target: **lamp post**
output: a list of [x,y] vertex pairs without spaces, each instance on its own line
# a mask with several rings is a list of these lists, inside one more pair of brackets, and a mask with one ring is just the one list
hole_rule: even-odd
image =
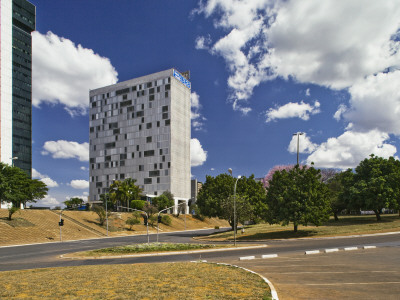
[[18,157],[13,157],[11,158],[12,162],[12,167],[14,167],[14,160],[18,160]]
[[[234,224],[234,245],[236,248],[236,189],[238,180],[242,177],[241,176],[240,174],[236,179],[234,186],[234,218],[233,222]],[[230,167],[228,170],[231,175],[232,175],[232,170]]]
[[299,165],[299,137],[300,135],[304,135],[304,132],[296,132],[298,133],[294,133],[293,136],[296,136],[297,134],[297,165]]
[[107,237],[109,236],[109,232],[108,219],[108,207],[109,193],[107,193],[105,198],[106,204],[105,202],[106,206],[105,204],[106,208],[106,223]]

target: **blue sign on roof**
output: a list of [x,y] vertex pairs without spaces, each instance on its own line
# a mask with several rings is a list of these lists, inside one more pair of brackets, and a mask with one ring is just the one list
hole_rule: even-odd
[[182,75],[174,69],[173,72],[174,77],[176,78],[188,88],[191,89],[191,82],[189,81]]

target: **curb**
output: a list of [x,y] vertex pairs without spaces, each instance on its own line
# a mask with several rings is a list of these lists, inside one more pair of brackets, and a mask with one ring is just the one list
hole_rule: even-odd
[[240,247],[232,248],[219,248],[213,249],[193,250],[183,251],[165,252],[161,252],[151,253],[123,255],[109,256],[103,256],[95,257],[91,256],[85,257],[78,257],[80,256],[74,257],[69,257],[68,254],[64,254],[59,256],[59,258],[66,259],[77,259],[77,260],[81,259],[85,260],[94,259],[105,259],[126,258],[139,257],[158,256],[173,255],[186,254],[201,253],[212,252],[225,251],[242,250],[258,248],[265,248],[268,246],[266,245],[261,245],[257,246]]
[[[256,272],[239,266],[225,263],[215,263],[213,264],[222,265],[229,266],[241,269],[259,276],[260,277],[268,284],[271,291],[271,295],[273,300],[279,300],[277,292],[275,288],[271,282],[266,278],[260,274]],[[212,264],[214,263],[210,263]]]

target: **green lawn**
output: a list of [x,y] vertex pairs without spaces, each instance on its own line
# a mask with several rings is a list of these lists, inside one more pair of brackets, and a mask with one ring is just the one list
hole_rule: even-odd
[[150,299],[271,299],[270,287],[259,276],[237,268],[212,264],[198,263],[164,263],[162,264],[109,265],[53,268],[17,271],[0,272],[0,299],[7,299],[24,298],[31,299]]
[[[377,223],[375,215],[366,215],[364,216],[340,216],[338,221],[336,221],[332,218],[322,226],[317,227],[312,225],[308,226],[299,226],[297,234],[293,232],[293,225],[285,226],[278,225],[260,224],[248,226],[245,227],[245,231],[243,234],[239,229],[237,235],[237,240],[241,241],[252,240],[279,239],[306,237],[337,236],[342,236],[358,234],[379,233],[383,232],[400,231],[400,217],[397,215],[382,215],[382,220]],[[195,238],[199,240],[224,241],[233,239],[233,231],[219,233],[206,237]]]

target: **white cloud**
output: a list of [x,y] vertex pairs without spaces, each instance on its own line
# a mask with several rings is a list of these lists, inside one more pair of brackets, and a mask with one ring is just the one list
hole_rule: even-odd
[[371,154],[386,158],[395,154],[397,150],[395,146],[387,143],[389,139],[389,134],[376,130],[371,130],[373,131],[365,132],[347,131],[337,138],[330,138],[325,142],[318,146],[314,152],[307,158],[307,164],[314,162],[316,167],[333,168],[339,168],[343,169],[356,167],[360,162]]
[[305,92],[306,96],[309,97],[310,95],[310,90],[308,87]]
[[[311,142],[310,138],[305,134],[301,135],[299,135],[299,153],[311,153],[315,150],[318,145]],[[288,147],[288,151],[292,153],[297,153],[297,134],[296,136],[292,136],[292,138]]]
[[347,110],[347,106],[343,104],[340,104],[338,108],[333,117],[338,121],[342,118],[343,112],[344,114]]
[[350,101],[350,109],[343,114],[344,119],[353,123],[354,129],[361,131],[368,131],[376,128],[381,131],[390,133],[400,135],[400,91],[399,87],[400,79],[400,70],[387,73],[381,73],[376,75],[372,75],[354,84],[349,90],[351,96]]
[[63,159],[76,158],[81,161],[89,161],[89,144],[85,142],[81,144],[71,141],[59,140],[57,141],[47,141],[43,146],[44,151],[41,151],[42,155],[46,155],[51,154],[53,158],[59,158]]
[[46,197],[42,199],[37,201],[37,203],[31,205],[36,206],[50,206],[48,207],[62,206],[61,201],[58,201],[56,198],[49,195],[46,195]]
[[198,139],[194,138],[192,138],[190,142],[190,150],[191,162],[191,166],[194,167],[203,165],[207,158],[207,151],[204,150]]
[[397,0],[378,1],[368,0],[339,1],[335,0],[280,1],[262,0],[211,0],[205,2],[201,1],[196,12],[209,17],[213,16],[215,26],[223,28],[227,34],[217,38],[215,43],[210,45],[210,53],[224,57],[229,70],[228,86],[232,89],[233,108],[245,112],[250,110],[246,102],[253,93],[253,89],[262,82],[279,76],[286,79],[290,77],[300,82],[312,83],[336,89],[348,88],[367,76],[400,67],[400,41],[394,38],[399,29],[400,7]]
[[199,49],[197,50],[204,49],[209,49],[209,45],[211,44],[211,39],[209,35],[207,37],[201,36],[197,37],[195,41],[195,49]]
[[85,166],[81,166],[80,169],[80,170],[84,171],[88,171],[89,169],[86,167]]
[[70,182],[70,186],[75,189],[85,189],[89,188],[89,182],[86,180],[73,180]]
[[302,101],[300,103],[296,103],[290,102],[282,106],[274,108],[276,109],[270,108],[266,113],[266,118],[267,116],[266,122],[270,122],[278,119],[295,118],[299,118],[303,120],[308,120],[311,114],[316,114],[320,112],[320,103],[316,100],[313,106]]
[[204,125],[204,121],[206,121],[206,118],[201,115],[200,110],[201,110],[200,97],[196,92],[192,92],[190,97],[191,105],[191,124],[194,129],[194,130],[199,131],[197,130],[202,130]]
[[111,64],[109,59],[96,54],[90,49],[84,48],[80,45],[76,45],[68,39],[60,37],[50,31],[45,35],[36,31],[32,33],[33,56],[32,59],[32,85],[33,103],[37,108],[42,103],[62,104],[65,108],[72,116],[78,114],[86,114],[88,106],[88,90],[116,83],[117,79],[117,72]]
[[89,201],[88,200],[88,196],[86,192],[85,191],[82,195],[78,195],[72,196],[71,197],[67,196],[66,195],[65,200],[70,200],[72,198],[79,198],[83,200],[85,202]]
[[59,186],[57,182],[51,179],[48,175],[44,175],[39,172],[35,169],[33,167],[32,172],[32,178],[36,178],[40,180],[46,184],[48,188],[57,187]]

